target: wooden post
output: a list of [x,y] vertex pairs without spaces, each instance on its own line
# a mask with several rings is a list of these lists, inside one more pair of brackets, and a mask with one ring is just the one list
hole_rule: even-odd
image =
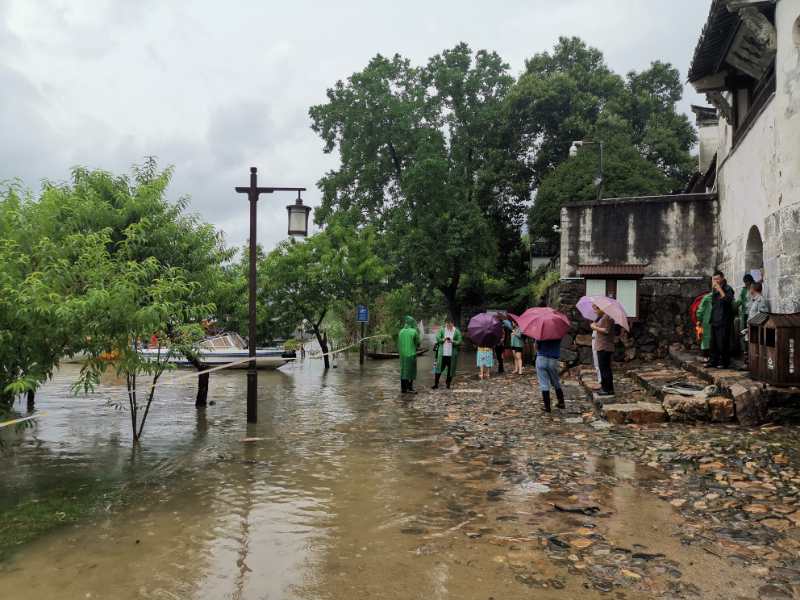
[[366,323],[362,322],[361,325],[361,337],[360,344],[359,361],[360,365],[363,365],[365,361],[366,343],[364,339],[366,335]]

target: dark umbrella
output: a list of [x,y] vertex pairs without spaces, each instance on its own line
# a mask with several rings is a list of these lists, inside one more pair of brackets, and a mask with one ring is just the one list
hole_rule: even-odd
[[497,345],[504,339],[504,335],[502,323],[492,314],[482,313],[475,316],[470,320],[467,330],[468,336],[475,345],[483,347],[493,347]]

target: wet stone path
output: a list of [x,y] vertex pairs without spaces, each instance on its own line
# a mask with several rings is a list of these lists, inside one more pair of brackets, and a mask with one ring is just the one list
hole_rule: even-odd
[[[498,548],[497,561],[506,562],[516,580],[534,589],[557,588],[577,577],[585,589],[626,598],[795,598],[800,591],[800,454],[797,450],[800,434],[791,427],[769,426],[754,429],[719,425],[690,426],[677,424],[612,426],[597,418],[575,382],[568,383],[567,410],[544,414],[534,380],[511,375],[484,382],[464,380],[451,391],[422,391],[411,404],[415,410],[444,419],[452,446],[448,452],[457,466],[443,476],[461,480],[473,491],[471,512],[457,505],[450,510],[464,517],[457,530],[474,544],[492,544]],[[543,554],[548,564],[536,561]]]

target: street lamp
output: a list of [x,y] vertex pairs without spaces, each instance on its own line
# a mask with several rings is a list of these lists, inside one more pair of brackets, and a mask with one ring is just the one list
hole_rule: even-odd
[[[249,333],[248,346],[249,362],[247,376],[247,423],[257,423],[257,380],[256,357],[256,341],[257,333],[256,320],[257,228],[257,202],[260,194],[267,194],[282,191],[298,191],[298,198],[294,206],[306,211],[302,229],[298,226],[294,235],[307,235],[307,220],[308,212],[312,209],[303,206],[300,193],[307,188],[289,187],[258,187],[257,180],[257,167],[250,167],[250,185],[246,187],[235,187],[236,193],[247,193],[250,206],[249,270]],[[289,210],[289,234],[293,232],[292,212]]]
[[598,145],[600,150],[599,157],[599,176],[594,180],[594,184],[598,189],[598,200],[602,199],[603,186],[604,182],[604,141],[573,141],[569,151],[570,157],[576,157],[579,148],[585,145]]
[[308,219],[312,208],[304,205],[299,191],[295,203],[287,206],[288,220],[288,235],[295,236],[306,237],[308,232]]

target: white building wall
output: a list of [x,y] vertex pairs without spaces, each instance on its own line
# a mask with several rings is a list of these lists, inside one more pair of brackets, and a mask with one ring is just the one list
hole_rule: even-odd
[[752,127],[736,146],[732,147],[732,128],[720,118],[720,144],[718,156],[718,176],[720,239],[720,267],[737,291],[741,287],[743,274],[756,265],[748,264],[747,247],[748,234],[753,226],[757,227],[763,241],[765,292],[774,312],[800,312],[800,20],[800,0],[780,0],[776,7],[776,26],[778,37],[778,50],[776,58],[776,93]]
[[767,267],[775,284],[776,309],[782,312],[800,312],[800,0],[780,0],[776,7],[776,26],[778,37],[778,53],[776,59],[776,132],[778,188],[774,211],[766,219],[766,235],[771,241],[772,251]]

